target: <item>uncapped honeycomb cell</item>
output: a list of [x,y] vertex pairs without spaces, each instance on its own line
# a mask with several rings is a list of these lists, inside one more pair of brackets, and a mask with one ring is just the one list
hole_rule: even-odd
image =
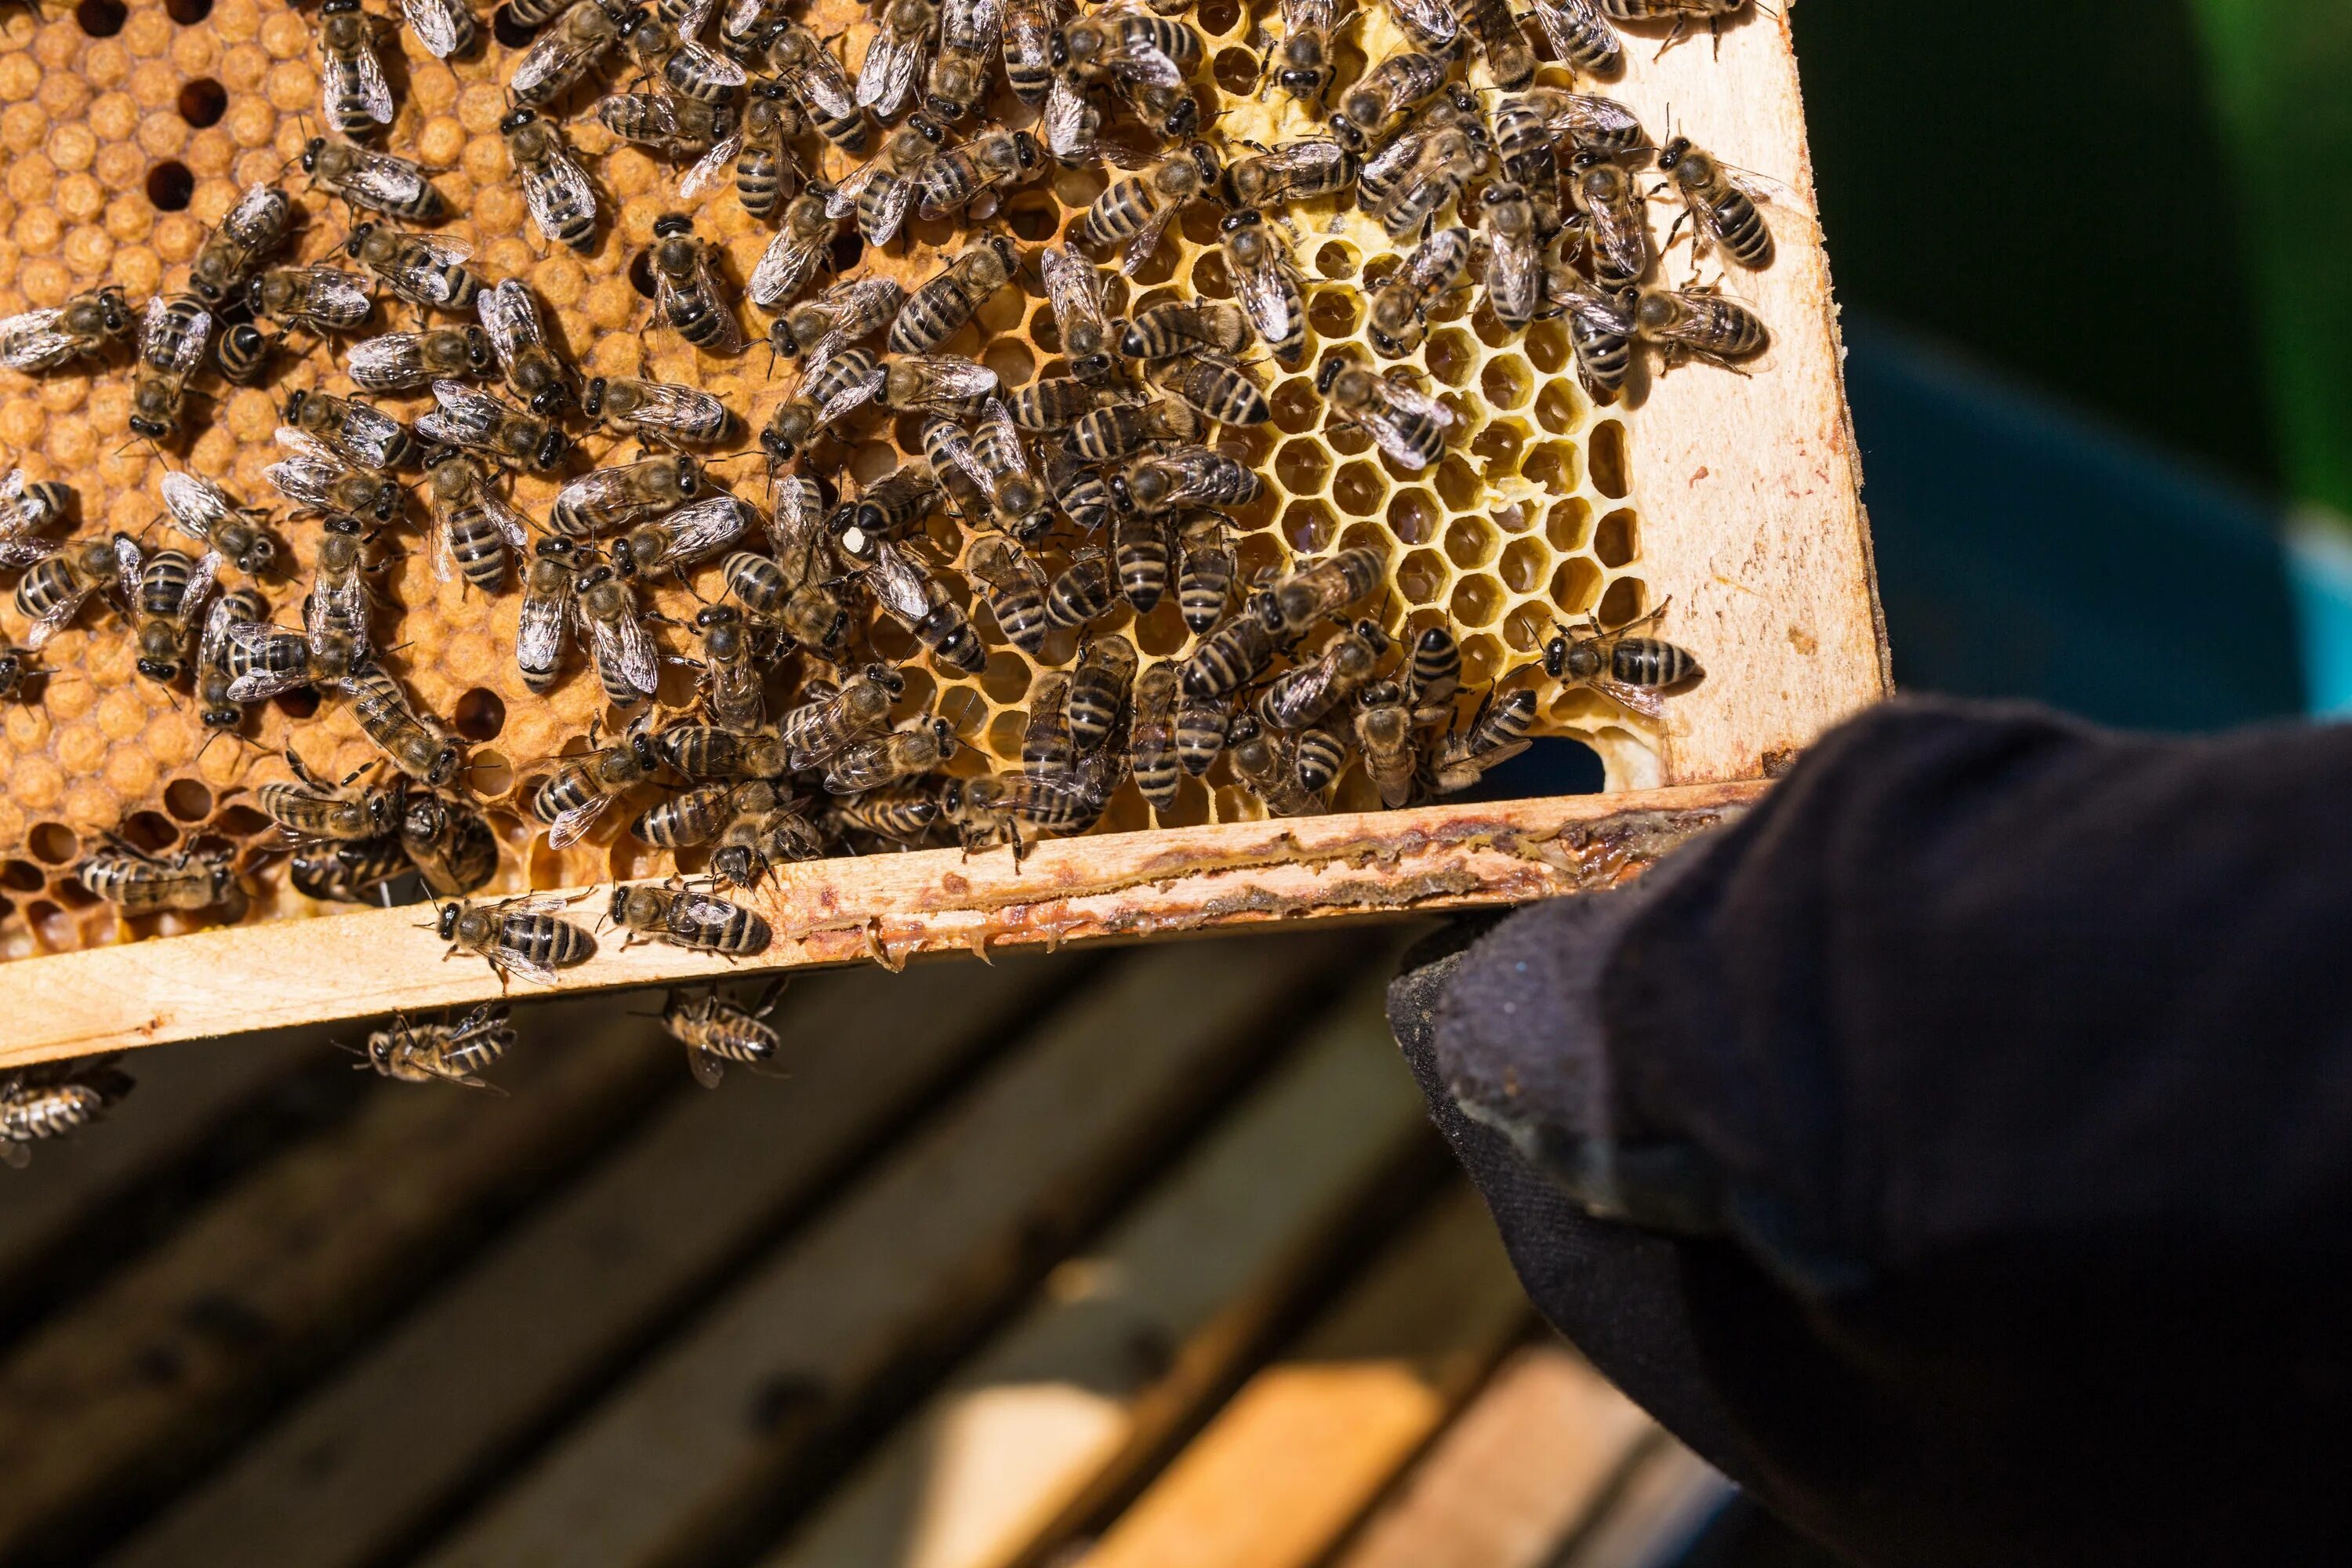
[[[1554,620],[1596,611],[1612,622],[1649,607],[1638,514],[1626,502],[1633,414],[1590,404],[1556,321],[1512,335],[1467,290],[1439,306],[1424,346],[1400,362],[1460,416],[1447,458],[1432,471],[1404,472],[1323,404],[1315,373],[1344,343],[1361,354],[1364,304],[1401,252],[1364,215],[1327,201],[1295,205],[1282,224],[1307,294],[1312,336],[1304,366],[1255,365],[1274,419],[1220,440],[1259,468],[1265,493],[1232,512],[1244,579],[1343,545],[1371,544],[1391,556],[1391,593],[1360,607],[1404,634],[1451,617],[1463,636],[1468,681],[1526,680]],[[136,302],[182,286],[208,225],[255,179],[284,182],[302,212],[291,261],[327,261],[349,220],[291,166],[319,117],[312,20],[281,0],[223,0],[173,8],[139,0],[128,6],[7,8],[0,26],[0,316],[114,282]],[[318,773],[347,772],[376,758],[342,705],[293,693],[256,709],[241,739],[206,739],[186,696],[137,678],[121,619],[91,605],[44,652],[38,702],[10,706],[0,729],[0,957],[197,929],[223,911],[121,923],[70,879],[72,865],[106,833],[136,823],[163,847],[241,847],[257,920],[331,911],[288,890],[275,833],[249,801],[291,744]],[[758,501],[765,482],[750,438],[796,379],[757,344],[766,319],[738,302],[751,350],[730,360],[702,354],[657,325],[635,262],[661,213],[691,209],[740,283],[773,233],[741,212],[728,184],[681,203],[675,168],[612,139],[592,117],[595,86],[575,94],[571,135],[604,202],[595,247],[584,258],[550,245],[530,226],[497,132],[512,50],[443,65],[390,25],[400,111],[383,145],[428,164],[485,276],[525,278],[542,298],[555,337],[592,374],[651,375],[704,385],[734,407],[740,439],[710,460],[714,478]],[[675,862],[627,837],[625,824],[650,797],[625,799],[582,844],[551,852],[524,803],[562,759],[625,724],[576,658],[551,695],[530,693],[512,663],[519,592],[489,596],[434,577],[422,502],[373,546],[378,640],[418,703],[471,742],[469,776],[505,846],[499,889],[663,873]],[[127,440],[125,368],[31,378],[0,372],[0,460],[76,486],[83,529],[142,533],[162,513],[155,485],[168,466],[202,469],[251,504],[268,505],[276,407],[292,389],[352,390],[329,350],[283,361],[264,391],[199,375],[189,435],[162,455]],[[978,678],[938,667],[892,623],[871,628],[871,647],[909,668],[902,718],[928,707],[956,725],[965,773],[1017,763],[1026,700],[1044,664],[1068,666],[1077,641],[1060,632],[1034,660],[999,637],[992,614],[952,582],[992,649]],[[1192,16],[1210,43],[1200,80],[1211,140],[1231,153],[1321,132],[1320,123],[1278,90],[1254,97],[1273,5],[1202,0]],[[1010,388],[1067,371],[1034,266],[940,350],[983,358]],[[1114,314],[1171,298],[1233,296],[1212,209],[1186,211],[1134,279],[1111,284]],[[1619,787],[1655,777],[1642,727],[1591,691],[1550,694],[1539,728],[1593,742]],[[1011,195],[1000,220],[1026,246],[1058,240],[1107,180],[1095,168],[1061,172]],[[865,255],[852,236],[835,253],[854,270],[919,285],[980,226],[917,220],[905,239]],[[1260,816],[1221,765],[1159,816],[1124,789],[1098,831]],[[912,423],[868,421],[812,457],[864,483],[919,454]],[[320,531],[289,519],[273,529],[289,560],[261,586],[281,625],[295,623]],[[1192,644],[1171,598],[1139,621],[1123,603],[1090,631],[1129,635],[1149,661],[1181,658]],[[1404,44],[1383,6],[1344,22],[1336,52],[1343,80]],[[806,19],[856,62],[872,26],[850,0],[819,0]],[[649,607],[682,624],[718,592],[716,563],[650,595]],[[962,568],[964,542],[943,517],[929,525],[931,563]],[[525,513],[543,518],[556,485],[523,477],[512,495]],[[1332,793],[1333,809],[1370,809],[1370,787],[1353,769]],[[1015,126],[1034,122],[998,83],[995,113]],[[856,163],[826,145],[818,173],[838,181]],[[589,434],[591,458],[633,456],[635,447]],[[691,670],[665,678],[663,700],[689,700]],[[0,631],[21,641],[24,618],[0,601]],[[657,627],[667,650],[692,655],[690,635]],[[387,300],[371,331],[413,324]],[[379,400],[406,418],[430,405],[414,396]]]

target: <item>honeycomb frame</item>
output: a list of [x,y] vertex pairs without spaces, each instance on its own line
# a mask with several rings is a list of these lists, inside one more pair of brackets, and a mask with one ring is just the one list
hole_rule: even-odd
[[[1541,731],[1576,736],[1601,752],[1612,792],[1759,778],[1825,725],[1885,691],[1885,652],[1843,396],[1825,258],[1802,211],[1776,211],[1780,262],[1733,285],[1774,327],[1775,346],[1743,375],[1696,366],[1643,378],[1620,406],[1595,408],[1575,382],[1557,322],[1510,338],[1471,294],[1438,314],[1426,344],[1406,360],[1465,419],[1444,463],[1406,476],[1326,417],[1310,379],[1328,353],[1360,336],[1363,296],[1398,251],[1360,213],[1302,206],[1295,247],[1314,331],[1303,370],[1267,382],[1276,422],[1223,439],[1262,463],[1268,493],[1241,513],[1245,570],[1344,542],[1389,542],[1399,584],[1389,624],[1460,623],[1470,679],[1525,683],[1552,617],[1596,610],[1612,621],[1674,600],[1664,632],[1700,654],[1709,678],[1650,726],[1586,690],[1548,691]],[[213,0],[200,25],[173,19],[205,0],[90,0],[122,12],[119,33],[89,37],[77,11],[0,19],[1,315],[115,280],[136,297],[178,283],[204,230],[251,180],[283,175],[308,215],[298,256],[328,252],[344,226],[288,166],[317,103],[309,19],[277,0]],[[203,742],[192,709],[131,674],[128,636],[89,610],[49,647],[47,700],[0,714],[0,955],[51,953],[207,925],[209,915],[152,917],[126,929],[65,876],[95,831],[121,823],[150,847],[253,840],[263,826],[244,795],[273,776],[290,719],[268,711],[250,748]],[[575,119],[572,140],[611,203],[590,257],[558,250],[530,230],[495,132],[507,50],[445,68],[402,37],[399,119],[385,144],[431,163],[484,273],[530,281],[585,371],[693,382],[719,392],[755,431],[794,379],[767,376],[764,350],[717,361],[657,329],[628,268],[661,212],[686,205],[744,278],[769,237],[722,189],[680,205],[674,169]],[[553,856],[519,805],[527,789],[605,712],[592,672],[575,668],[547,701],[527,695],[511,661],[516,592],[490,600],[433,580],[418,551],[384,571],[384,639],[421,705],[446,720],[496,697],[505,725],[472,752],[507,853],[498,888],[574,886],[666,872],[672,862],[615,830]],[[1722,34],[1661,53],[1633,36],[1624,79],[1604,84],[1663,138],[1669,123],[1729,159],[1811,191],[1801,107],[1785,17],[1749,13]],[[88,527],[143,531],[159,513],[157,458],[120,437],[128,380],[120,374],[0,376],[0,458],[77,485]],[[1246,94],[1272,4],[1209,0],[1198,9],[1222,142],[1270,141],[1316,129],[1281,93]],[[308,357],[262,389],[222,388],[216,417],[172,460],[215,475],[257,505],[285,390],[349,385]],[[907,639],[880,631],[882,651],[913,656],[908,706],[932,701],[993,760],[1018,755],[1011,715],[1034,668],[973,608],[993,657],[981,678],[941,679]],[[1033,271],[945,346],[995,364],[1009,384],[1054,371],[1051,321]],[[1206,296],[1223,291],[1210,212],[1183,216],[1131,290],[1141,303],[1183,279]],[[1104,180],[1091,169],[1013,193],[1004,218],[1025,247],[1055,240]],[[1190,782],[1176,811],[1160,822],[1125,787],[1099,833],[1246,821],[1255,803]],[[919,281],[967,237],[964,224],[910,222],[911,240],[865,258],[864,270]],[[376,755],[336,706],[299,730],[312,766],[348,772]],[[845,471],[870,479],[914,450],[911,423],[862,426]],[[1398,43],[1385,9],[1370,6],[1341,32],[1341,80]],[[811,17],[856,60],[870,24],[848,0],[818,0]],[[1183,631],[1167,603],[1132,629],[1147,658],[1181,655]],[[247,924],[326,912],[268,879]],[[175,163],[194,177],[184,211],[156,211],[149,176]],[[189,121],[191,83],[224,89],[208,125]],[[316,527],[278,531],[307,574]],[[541,516],[553,486],[521,479],[517,503]],[[1370,804],[1353,773],[1335,795],[1339,813]],[[685,619],[695,597],[667,587],[656,607]],[[268,586],[279,619],[291,616],[284,578]],[[1098,629],[1128,629],[1124,604]]]

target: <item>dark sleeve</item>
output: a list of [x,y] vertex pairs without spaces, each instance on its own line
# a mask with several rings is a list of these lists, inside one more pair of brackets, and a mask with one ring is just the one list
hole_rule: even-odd
[[2352,1539],[2344,1473],[2352,1379],[2344,1341],[2352,1290],[2352,731],[2289,727],[2189,742],[2109,735],[2035,711],[1906,704],[1878,709],[1827,737],[1748,816],[1678,854],[1628,892],[1531,907],[1399,985],[1400,1028],[1442,1127],[1487,1194],[1531,1295],[1627,1391],[1766,1501],[1864,1563],[2159,1563],[2339,1558]]

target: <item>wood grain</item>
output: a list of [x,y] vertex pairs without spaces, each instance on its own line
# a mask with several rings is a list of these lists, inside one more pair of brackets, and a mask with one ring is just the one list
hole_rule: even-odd
[[1086,1568],[1307,1568],[1322,1560],[1490,1369],[1530,1312],[1481,1201],[1465,1184],[1454,1188],[1377,1259],[1367,1276],[1295,1345],[1255,1376],[1078,1563]]
[[[895,964],[923,955],[1197,933],[1236,927],[1507,904],[1617,885],[1694,835],[1728,820],[1766,786],[1727,783],[1643,792],[1251,823],[1049,843],[1034,847],[1016,868],[1008,849],[963,856],[955,849],[831,859],[790,866],[754,900],[778,933],[767,953],[740,964],[653,944],[625,950],[607,932],[594,959],[562,974],[562,991],[649,985],[878,959]],[[299,927],[239,927],[0,965],[0,1012],[16,1022],[0,1049],[0,1066],[290,1024],[469,1004],[500,995],[499,983],[478,958],[447,959],[424,906],[302,921]],[[606,907],[610,889],[582,889],[576,908],[584,925]]]
[[1139,956],[1049,1016],[1034,1038],[735,1285],[425,1561],[440,1568],[612,1568],[698,1562],[760,1520],[826,1451],[826,1436],[893,1379],[908,1377],[1014,1300],[1060,1247],[1101,1218],[1234,1078],[1282,1039],[1318,974],[1344,956],[1340,943],[1310,937],[1285,942],[1192,943]]
[[905,1424],[827,1501],[766,1568],[895,1564],[902,1568],[1000,1568],[1048,1555],[1097,1498],[1125,1486],[1244,1363],[1276,1316],[1318,1275],[1352,1215],[1429,1136],[1421,1100],[1397,1065],[1374,985],[1366,985],[1193,1155],[1170,1172],[1099,1246],[1061,1265],[1030,1311],[960,1368],[918,1416]]

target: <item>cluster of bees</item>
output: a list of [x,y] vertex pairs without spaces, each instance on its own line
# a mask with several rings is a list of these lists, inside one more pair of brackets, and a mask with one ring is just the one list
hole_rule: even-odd
[[[36,373],[131,350],[131,434],[165,445],[183,434],[198,367],[253,384],[293,349],[331,346],[362,397],[289,393],[268,483],[321,531],[296,627],[278,626],[254,579],[279,557],[272,515],[188,471],[163,479],[167,517],[201,554],[115,536],[70,538],[71,491],[15,472],[0,482],[0,553],[31,630],[0,662],[11,689],[88,601],[103,600],[134,629],[142,678],[193,687],[205,726],[237,735],[248,705],[303,687],[346,704],[383,763],[331,784],[302,768],[257,796],[291,841],[294,886],[312,897],[364,900],[412,872],[441,903],[432,929],[506,974],[543,981],[593,955],[596,940],[547,897],[467,902],[498,870],[498,839],[467,796],[462,746],[381,661],[373,543],[404,519],[421,471],[436,574],[494,595],[520,579],[516,663],[531,690],[550,690],[580,647],[624,726],[563,763],[530,803],[560,848],[638,785],[667,786],[629,826],[647,845],[710,847],[708,882],[621,886],[604,914],[633,939],[744,957],[769,945],[767,922],[719,890],[754,887],[776,863],[846,848],[960,841],[968,848],[1087,831],[1128,778],[1160,809],[1219,759],[1277,816],[1316,812],[1352,759],[1391,808],[1464,789],[1525,748],[1538,702],[1525,686],[1462,710],[1460,646],[1444,625],[1396,635],[1370,613],[1391,563],[1357,546],[1241,583],[1229,517],[1263,482],[1213,437],[1272,417],[1251,356],[1300,368],[1309,350],[1291,205],[1349,195],[1408,253],[1369,301],[1369,341],[1390,359],[1415,352],[1433,308],[1476,284],[1506,329],[1563,317],[1581,382],[1602,398],[1622,386],[1638,349],[1733,364],[1767,346],[1764,323],[1726,293],[1651,281],[1681,227],[1740,269],[1771,263],[1761,188],[1680,136],[1661,145],[1614,100],[1536,84],[1537,54],[1507,0],[1383,0],[1412,44],[1338,84],[1332,0],[1284,0],[1261,81],[1324,117],[1328,133],[1221,154],[1193,94],[1205,47],[1179,0],[1073,13],[1064,0],[888,0],[855,74],[779,0],[731,0],[706,44],[716,0],[509,0],[496,31],[526,33],[500,131],[532,223],[550,243],[586,249],[609,203],[568,147],[563,110],[591,76],[625,59],[636,79],[592,109],[611,132],[684,165],[682,195],[719,186],[777,229],[744,290],[798,380],[757,434],[771,488],[765,507],[721,489],[695,450],[725,442],[737,416],[698,387],[581,372],[552,346],[527,285],[478,276],[465,245],[422,230],[446,215],[427,169],[363,143],[394,119],[374,19],[354,0],[325,0],[317,16],[325,123],[298,164],[352,214],[338,265],[274,266],[298,216],[284,188],[254,184],[203,243],[185,286],[137,310],[110,287],[0,323],[0,364]],[[1072,662],[1033,683],[1018,770],[952,774],[960,742],[945,718],[891,719],[905,679],[861,642],[878,612],[949,668],[977,675],[989,645],[920,544],[941,509],[967,533],[970,585],[1003,640],[1038,657],[1055,630],[1078,633]],[[1314,384],[1400,470],[1437,463],[1458,416],[1411,375],[1348,349],[1324,360]],[[1559,625],[1540,666],[1648,717],[1702,672],[1688,651],[1646,633],[1664,605],[1628,626]],[[657,323],[713,355],[750,346],[711,244],[683,213],[662,216],[642,260]],[[986,364],[939,351],[999,289],[1034,270],[1049,301],[1067,373],[1007,390]],[[158,858],[118,840],[79,868],[83,885],[129,913],[234,904],[243,894],[226,854]],[[1604,77],[1625,47],[1615,23],[1719,24],[1746,0],[1529,0],[1555,56]],[[1213,207],[1233,300],[1183,299],[1113,319],[1108,269],[1132,276],[1192,205]],[[369,1055],[385,1072],[473,1082],[509,1033],[486,1013],[379,1034]],[[845,231],[885,246],[913,216],[961,218],[975,237],[922,284],[826,273]],[[1118,173],[1055,246],[981,229],[1013,189],[1051,171],[1108,163]],[[662,663],[640,589],[701,568],[694,712],[654,703]],[[916,420],[925,458],[847,493],[835,437],[876,408]],[[1172,592],[1193,641],[1181,656],[1146,663],[1129,637],[1091,629],[1123,601],[1143,615]],[[572,477],[540,520],[506,499],[504,476],[571,472],[583,427],[641,448]],[[459,0],[402,0],[423,47],[446,59],[488,33]],[[1034,130],[985,120],[999,60],[1007,89]],[[405,424],[364,397],[430,391],[435,408]],[[417,327],[365,336],[379,300],[408,306]],[[845,179],[821,179],[817,139],[858,163]],[[1661,247],[1648,217],[1660,194],[1683,209]]]

